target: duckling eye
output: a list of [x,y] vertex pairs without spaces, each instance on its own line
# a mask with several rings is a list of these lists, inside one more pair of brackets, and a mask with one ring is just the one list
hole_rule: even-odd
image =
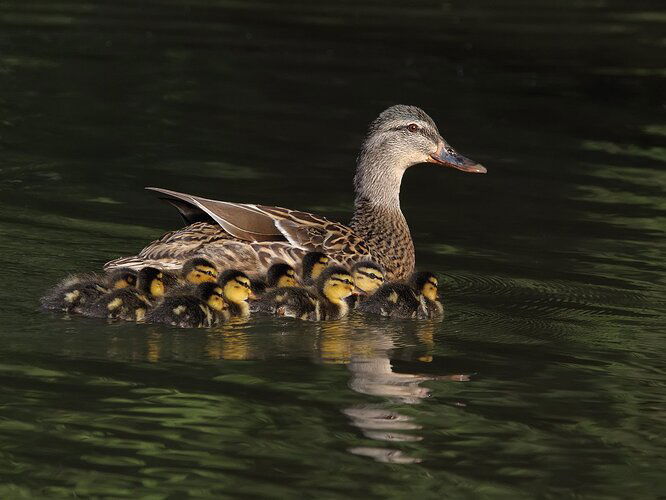
[[414,123],[410,124],[407,127],[408,130],[413,133],[418,131],[419,129],[418,125]]

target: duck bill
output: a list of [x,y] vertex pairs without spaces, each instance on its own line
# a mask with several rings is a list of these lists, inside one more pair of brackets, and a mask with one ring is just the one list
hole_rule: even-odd
[[435,153],[430,155],[428,162],[454,168],[465,172],[476,173],[486,173],[487,171],[484,166],[459,154],[452,148],[444,143],[440,144],[440,145]]

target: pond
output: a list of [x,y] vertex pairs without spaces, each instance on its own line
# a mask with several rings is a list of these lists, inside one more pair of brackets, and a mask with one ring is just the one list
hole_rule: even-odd
[[[0,263],[2,267],[0,322],[0,495],[4,498],[111,497],[115,498],[266,497],[478,498],[653,497],[665,494],[666,239],[663,5],[658,1],[580,0],[563,4],[539,0],[276,2],[192,0],[30,2],[7,0],[0,7]],[[346,222],[352,212],[354,163],[368,124],[384,107],[398,103],[418,105],[430,114],[453,147],[489,168],[485,177],[425,165],[409,170],[402,185],[402,205],[415,241],[418,267],[439,273],[447,312],[443,323],[359,318],[313,323],[259,317],[210,330],[180,330],[154,325],[115,323],[39,312],[38,298],[67,273],[99,269],[108,259],[132,254],[181,222],[176,212],[143,187],[158,186],[217,199],[295,207]]]

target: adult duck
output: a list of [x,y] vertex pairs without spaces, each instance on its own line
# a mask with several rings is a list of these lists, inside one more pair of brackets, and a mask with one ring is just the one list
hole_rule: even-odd
[[106,270],[122,267],[137,268],[152,266],[167,269],[179,269],[190,257],[199,256],[209,259],[221,269],[234,268],[253,274],[264,273],[276,261],[282,261],[298,268],[304,255],[311,251],[324,252],[334,264],[349,266],[360,260],[370,259],[384,267],[387,279],[406,279],[414,270],[415,259],[414,247],[408,226],[400,207],[399,194],[403,174],[408,168],[421,163],[432,163],[474,173],[486,173],[483,166],[457,153],[441,136],[434,122],[423,110],[413,106],[395,105],[385,110],[371,124],[359,155],[354,183],[355,195],[354,213],[348,226],[305,212],[270,206],[218,201],[160,188],[147,188],[157,192],[179,210],[188,226],[166,234],[143,249],[135,256],[116,259],[106,264]]

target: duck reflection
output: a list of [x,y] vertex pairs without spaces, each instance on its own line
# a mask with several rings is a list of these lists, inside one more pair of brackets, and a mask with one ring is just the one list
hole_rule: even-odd
[[[413,418],[392,408],[397,404],[417,405],[431,395],[431,390],[419,384],[431,380],[469,381],[467,375],[430,375],[415,373],[403,373],[394,371],[391,355],[400,347],[401,358],[407,357],[407,361],[431,362],[435,342],[436,322],[409,322],[389,325],[382,323],[370,329],[367,323],[360,325],[353,321],[343,324],[330,323],[322,326],[319,342],[319,355],[322,363],[345,363],[350,372],[349,387],[357,393],[384,398],[387,402],[371,405],[359,405],[343,409],[343,413],[350,419],[350,423],[359,429],[365,437],[378,441],[397,443],[416,442],[424,438],[417,432],[422,428]],[[398,449],[383,447],[363,446],[348,449],[351,453],[370,457],[380,462],[400,463],[404,464],[421,462],[421,458],[406,455]]]
[[246,331],[240,330],[216,330],[208,332],[206,346],[206,352],[209,358],[219,360],[247,360],[251,358],[252,354],[248,335]]

